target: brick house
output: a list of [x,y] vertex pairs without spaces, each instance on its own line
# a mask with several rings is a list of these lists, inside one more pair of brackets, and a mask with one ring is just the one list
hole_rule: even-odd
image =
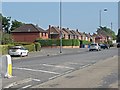
[[13,40],[17,42],[33,42],[38,38],[44,39],[48,39],[48,35],[47,31],[43,30],[42,28],[38,27],[38,25],[29,24],[25,24],[17,28],[11,32]]
[[66,32],[68,36],[67,40],[68,39],[73,39],[74,38],[73,35],[74,37],[73,33],[70,32],[69,28],[62,28],[62,30]]
[[60,35],[62,34],[62,38],[67,39],[68,39],[68,34],[69,33],[65,32],[62,28],[61,31],[59,26],[57,27],[49,25],[49,28],[47,30],[49,37],[49,38],[54,39],[60,39]]

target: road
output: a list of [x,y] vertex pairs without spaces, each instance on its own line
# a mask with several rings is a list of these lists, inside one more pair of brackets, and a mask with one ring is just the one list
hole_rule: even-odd
[[62,55],[50,56],[36,57],[17,59],[19,60],[13,60],[13,77],[9,79],[5,79],[5,78],[1,81],[3,81],[3,87],[10,88],[18,88],[20,89],[29,88],[39,84],[41,84],[50,80],[54,79],[58,77],[60,77],[66,74],[70,74],[70,73],[80,69],[86,68],[100,61],[102,61],[108,58],[118,55],[118,49],[116,48],[111,48],[111,49],[99,51],[94,51],[90,52],[86,50],[87,51],[81,52],[80,52]]

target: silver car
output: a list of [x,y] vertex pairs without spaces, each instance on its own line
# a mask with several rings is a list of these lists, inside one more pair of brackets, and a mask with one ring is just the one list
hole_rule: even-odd
[[101,48],[98,43],[92,43],[90,46],[89,51],[91,51],[95,50],[100,51],[101,49]]
[[10,54],[8,55],[15,56],[28,56],[28,52],[29,52],[27,49],[22,46],[14,46],[10,48],[8,52]]

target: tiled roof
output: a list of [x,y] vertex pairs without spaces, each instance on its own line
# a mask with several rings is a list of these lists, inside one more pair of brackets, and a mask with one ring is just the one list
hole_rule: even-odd
[[12,31],[12,33],[15,32],[46,32],[46,31],[39,27],[32,24],[25,24],[21,26]]
[[73,33],[71,33],[69,29],[63,28],[61,29],[63,30],[69,34],[69,35],[73,35]]

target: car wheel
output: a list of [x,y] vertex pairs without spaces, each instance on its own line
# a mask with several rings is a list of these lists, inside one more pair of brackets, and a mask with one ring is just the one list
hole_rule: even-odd
[[22,53],[21,51],[20,57],[22,57]]

